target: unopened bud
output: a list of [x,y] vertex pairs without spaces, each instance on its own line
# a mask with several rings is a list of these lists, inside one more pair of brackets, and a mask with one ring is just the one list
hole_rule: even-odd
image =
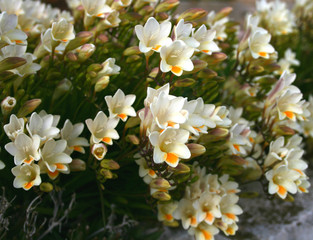
[[196,60],[192,60],[194,67],[195,68],[191,71],[187,73],[195,73],[200,71],[208,66],[207,62],[203,61],[204,60],[194,59]]
[[209,79],[213,78],[217,76],[217,73],[214,71],[210,69],[204,69],[198,73],[198,77],[200,78]]
[[78,60],[77,55],[73,52],[68,52],[66,55],[66,59],[67,59],[72,62],[76,62]]
[[110,77],[108,76],[104,76],[99,79],[97,81],[95,85],[95,92],[99,92],[103,90],[108,86]]
[[185,174],[190,172],[190,167],[183,163],[179,163],[175,168],[170,168],[170,171],[174,172],[174,174]]
[[188,87],[192,85],[196,82],[193,78],[188,78],[184,79],[180,79],[176,81],[175,80],[174,86],[177,87]]
[[3,59],[0,63],[0,73],[4,71],[14,69],[23,65],[26,64],[26,60],[24,58],[16,57],[10,57]]
[[206,57],[207,63],[210,65],[214,65],[219,63],[227,59],[227,55],[225,53],[219,52],[213,52],[212,54]]
[[206,10],[199,8],[193,8],[189,9],[184,12],[178,17],[178,21],[181,21],[179,20],[184,19],[186,23],[186,21],[190,21],[203,18],[203,17],[207,16],[208,12]]
[[275,126],[274,131],[280,135],[287,135],[291,136],[295,134],[295,130],[294,130],[291,128],[285,125],[281,125],[276,127]]
[[77,33],[75,39],[71,40],[66,47],[65,52],[70,51],[79,47],[86,43],[93,37],[93,33],[88,31],[85,31]]
[[226,137],[228,135],[229,131],[228,129],[224,128],[216,128],[212,130],[208,133],[211,135],[218,137]]
[[69,164],[70,170],[71,172],[75,172],[84,171],[86,170],[86,164],[83,160],[79,159],[73,159],[71,163]]
[[156,179],[152,179],[151,183],[150,181],[150,186],[151,188],[162,189],[167,189],[171,187],[170,183],[165,179],[163,178],[154,178]]
[[53,190],[53,186],[52,184],[47,182],[44,182],[40,184],[40,190],[43,192],[47,192],[47,193],[52,191]]
[[104,68],[103,67],[101,64],[91,64],[89,67],[88,65],[87,72],[91,72],[91,71],[95,72],[99,72],[100,71]]
[[141,121],[139,117],[131,117],[133,118],[129,118],[126,123],[125,128],[128,128],[126,129],[134,127],[140,124]]
[[83,62],[90,58],[96,49],[95,45],[91,44],[86,44],[82,46],[78,51],[78,60],[81,62]]
[[52,97],[53,102],[54,101],[62,96],[66,93],[71,90],[72,86],[72,82],[71,81],[67,79],[63,79],[57,86]]
[[233,8],[231,7],[226,7],[222,9],[216,14],[216,15],[214,19],[214,21],[217,21],[223,18],[228,16],[233,10]]
[[26,102],[24,104],[20,109],[18,112],[17,116],[20,118],[20,117],[24,117],[33,112],[41,103],[42,102],[41,99],[31,99],[33,100],[29,100]]
[[146,16],[150,14],[153,10],[154,8],[152,6],[148,5],[146,6],[144,6],[138,13],[142,16]]
[[157,5],[157,6],[155,10],[156,13],[165,12],[170,10],[174,8],[180,4],[179,0],[166,0]]
[[136,55],[141,54],[141,53],[138,46],[133,46],[128,48],[127,48],[123,51],[123,55],[126,56]]
[[172,227],[178,227],[179,226],[179,222],[176,220],[170,222],[168,221],[163,221],[163,223],[165,226]]
[[106,178],[107,179],[112,179],[113,178],[113,174],[110,170],[106,169],[101,169],[100,172],[100,174]]
[[152,196],[152,197],[161,201],[168,201],[172,198],[171,197],[168,193],[159,191],[157,191],[153,193]]
[[161,13],[157,13],[156,16],[156,20],[159,21],[164,21],[168,19],[169,17],[169,15],[168,14],[164,12],[159,12]]
[[16,99],[13,97],[8,96],[8,97],[5,98],[1,103],[1,110],[3,115],[5,116],[9,115],[14,107],[15,107],[16,103]]
[[189,149],[191,153],[191,155],[190,159],[201,155],[205,153],[206,152],[206,148],[203,145],[194,143],[189,143],[191,144],[187,144],[187,146]]
[[97,143],[93,145],[92,148],[91,152],[94,157],[98,160],[102,160],[103,159],[107,152],[107,147],[102,143]]
[[260,74],[260,73],[264,72],[264,67],[260,65],[252,65],[254,66],[250,66],[249,69],[249,74],[254,75]]
[[141,56],[137,55],[133,55],[128,57],[127,56],[126,63],[132,63],[138,61],[142,59]]
[[158,67],[154,68],[153,68],[149,74],[148,79],[147,77],[147,81],[155,81],[153,79],[158,75],[159,71],[160,71]]
[[135,135],[127,135],[126,137],[127,141],[128,141],[135,145],[139,145],[140,143],[140,142],[139,138]]
[[110,159],[105,159],[101,161],[100,165],[103,169],[104,168],[112,170],[116,170],[120,168],[119,164],[115,161]]
[[106,35],[102,33],[103,34],[99,34],[97,38],[101,43],[105,43],[109,41],[109,38],[106,36],[108,35]]

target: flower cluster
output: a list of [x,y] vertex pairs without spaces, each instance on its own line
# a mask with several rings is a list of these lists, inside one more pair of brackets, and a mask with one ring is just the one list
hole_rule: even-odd
[[19,118],[14,114],[10,116],[10,122],[3,127],[6,134],[12,142],[5,145],[5,149],[14,157],[14,162],[16,166],[12,168],[12,172],[15,177],[13,185],[17,188],[22,188],[27,191],[34,186],[40,185],[42,181],[40,174],[47,174],[51,180],[55,180],[61,172],[67,174],[71,171],[69,165],[72,161],[71,154],[75,151],[85,153],[84,147],[89,145],[87,139],[78,136],[82,133],[84,126],[81,122],[73,125],[70,120],[66,120],[62,129],[57,128],[60,116],[48,114],[43,110],[39,114],[33,113],[25,124],[24,118]]

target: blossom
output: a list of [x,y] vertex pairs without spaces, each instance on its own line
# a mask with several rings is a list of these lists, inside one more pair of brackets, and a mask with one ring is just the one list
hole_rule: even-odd
[[161,133],[157,132],[153,132],[149,135],[150,143],[154,146],[153,159],[155,163],[159,164],[165,162],[170,166],[175,168],[178,164],[180,158],[185,159],[190,158],[191,154],[189,148],[185,144],[188,140],[189,136],[189,132],[185,130],[169,128],[167,128]]
[[116,60],[115,58],[108,58],[106,61],[101,64],[103,68],[98,72],[98,75],[105,76],[109,76],[119,74],[121,68],[117,65],[115,64]]
[[252,57],[256,59],[257,58],[261,57],[267,59],[269,58],[269,54],[276,52],[272,45],[269,44],[271,37],[271,36],[269,33],[261,31],[256,31],[250,36],[249,41],[249,47]]
[[112,139],[119,139],[119,136],[117,132],[114,128],[116,127],[118,123],[118,119],[114,118],[110,118],[108,119],[106,115],[101,111],[99,111],[96,116],[94,120],[90,119],[88,119],[85,121],[88,128],[92,135],[91,138],[91,143],[98,143],[102,141],[110,145],[114,144],[113,143]]
[[21,14],[25,13],[24,12],[22,8],[23,0],[7,1],[9,0],[0,0],[0,8],[1,12],[5,12],[9,14],[14,14],[18,16]]
[[251,146],[251,144],[247,136],[250,132],[250,129],[245,125],[236,123],[230,130],[230,136],[229,141],[230,151],[234,154],[243,154],[245,155],[247,153],[245,147],[246,146]]
[[182,225],[184,229],[189,229],[191,225],[191,227],[197,227],[199,223],[198,224],[197,217],[197,209],[195,209],[193,205],[191,200],[183,198],[179,201],[177,209],[174,211],[173,215],[175,219],[178,219],[182,221]]
[[51,31],[51,35],[53,40],[59,42],[63,42],[65,43],[75,38],[74,30],[74,26],[65,19],[63,18],[58,21],[59,22],[54,22],[52,25]]
[[27,165],[20,165],[13,168],[11,169],[12,173],[15,177],[14,181],[13,182],[13,186],[16,188],[22,188],[25,190],[29,190],[31,187],[40,185],[41,184],[40,171],[40,167],[36,164],[29,164],[31,165],[25,164]]
[[81,0],[81,2],[84,8],[85,12],[88,17],[97,17],[104,18],[105,14],[106,13],[111,12],[111,8],[106,4],[106,0]]
[[73,151],[77,151],[83,153],[85,153],[83,146],[87,147],[88,146],[89,146],[87,139],[78,136],[83,132],[84,127],[83,123],[78,123],[73,125],[70,120],[66,120],[63,127],[60,132],[61,138],[67,141],[67,147],[65,151],[65,152],[70,155]]
[[212,52],[216,52],[220,50],[216,43],[212,40],[215,38],[216,32],[215,30],[207,30],[206,26],[203,24],[197,31],[193,33],[193,38],[199,42],[201,44],[195,48],[198,50],[211,56]]
[[13,97],[8,96],[7,98],[6,96],[6,98],[2,100],[1,105],[1,111],[3,115],[6,115],[10,113],[15,106],[16,104],[16,99]]
[[5,145],[5,149],[13,156],[14,156],[14,163],[17,165],[21,165],[22,163],[31,164],[34,160],[38,161],[41,157],[39,151],[38,153],[38,149],[40,144],[40,138],[38,135],[34,135],[30,137],[23,133],[20,133],[16,138],[14,142],[15,143],[11,142]]
[[270,166],[277,161],[279,161],[283,159],[288,153],[290,150],[284,146],[284,137],[280,137],[270,143],[270,148],[269,153],[264,162],[264,166],[266,167]]
[[198,240],[214,240],[214,235],[218,234],[219,230],[214,225],[210,225],[206,224],[208,223],[202,222],[195,228],[193,228],[193,227],[188,230],[188,233],[191,235],[195,235],[195,239]]
[[155,89],[148,87],[147,90],[147,96],[144,101],[144,105],[147,107],[150,107],[150,104],[153,102],[154,98],[158,98],[160,96],[161,92],[164,92],[165,95],[169,96],[169,93],[170,87],[169,83],[168,83],[163,86],[157,89]]
[[163,72],[168,72],[170,71],[177,76],[181,76],[184,70],[185,71],[191,71],[195,68],[190,58],[193,54],[194,53],[194,49],[188,46],[181,40],[177,40],[175,41],[162,47],[160,51],[161,61],[160,66],[160,70]]
[[270,194],[274,194],[277,193],[277,195],[283,199],[285,199],[287,195],[288,192],[295,194],[297,191],[297,186],[295,182],[295,180],[299,179],[300,175],[300,173],[296,171],[288,169],[288,167],[284,165],[282,165],[277,168],[269,171],[265,173],[266,178],[269,182],[269,190],[268,190]]
[[158,210],[158,220],[161,221],[172,222],[174,221],[173,212],[177,209],[178,205],[178,202],[174,202],[164,203],[159,202],[157,206]]
[[145,159],[144,158],[140,158],[134,161],[139,165],[139,176],[142,177],[143,177],[143,181],[148,184],[152,181],[151,180],[157,177],[156,173],[153,169],[149,168]]
[[114,96],[106,96],[105,99],[109,109],[110,117],[117,117],[121,119],[121,120],[125,122],[129,116],[135,117],[136,113],[133,107],[130,106],[135,102],[136,96],[132,94],[128,95],[125,96],[124,92],[120,89],[118,89]]
[[151,17],[150,17],[144,26],[138,25],[135,26],[135,32],[137,36],[140,41],[139,44],[139,48],[141,52],[146,53],[152,50],[160,53],[160,49],[162,46],[171,42],[171,39],[168,37],[171,30],[171,23],[166,21],[160,24],[158,22],[155,18]]
[[240,207],[240,206],[236,204],[238,202],[239,198],[237,195],[233,194],[227,194],[226,196],[222,197],[220,205],[220,207],[222,215],[222,221],[227,224],[231,224],[235,222],[239,221],[237,215],[239,215],[243,213],[243,211]]
[[10,117],[10,120],[8,124],[4,125],[4,130],[7,136],[13,141],[14,141],[16,137],[20,134],[24,132],[24,119],[22,118],[17,118],[16,115],[12,114]]
[[102,143],[95,143],[92,147],[92,148],[91,152],[94,157],[98,160],[102,160],[106,154],[107,152],[107,147]]
[[185,42],[186,44],[187,45],[193,48],[195,48],[199,46],[200,44],[194,37],[190,37],[193,28],[191,23],[189,23],[185,24],[184,19],[181,19],[178,23],[178,24],[174,26],[173,31],[173,39],[176,40],[181,40]]
[[56,141],[53,139],[49,139],[45,144],[43,147],[41,152],[42,158],[41,166],[45,166],[41,168],[43,168],[43,171],[46,167],[48,176],[52,179],[55,179],[59,174],[59,172],[65,173],[69,173],[69,168],[68,164],[72,162],[72,158],[64,152],[68,143],[64,140],[60,140]]
[[0,12],[0,40],[3,41],[8,44],[15,44],[24,45],[27,43],[26,38],[27,40],[27,35],[22,31],[21,30],[17,29],[17,23],[18,19],[16,15],[7,14],[6,12],[2,12],[1,14]]

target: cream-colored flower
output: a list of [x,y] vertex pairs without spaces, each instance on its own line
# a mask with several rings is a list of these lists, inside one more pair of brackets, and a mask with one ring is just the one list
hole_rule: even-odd
[[119,17],[119,12],[115,10],[111,11],[113,12],[108,13],[102,21],[98,24],[97,28],[99,31],[102,30],[110,28],[118,27],[121,21],[121,19]]
[[178,206],[174,212],[173,215],[175,219],[181,220],[183,228],[185,229],[189,229],[191,227],[197,227],[199,223],[197,220],[197,212],[198,210],[194,208],[193,203],[192,201],[184,198],[179,201]]
[[195,38],[190,36],[192,32],[193,27],[191,23],[187,23],[187,24],[184,23],[184,19],[181,19],[178,23],[178,24],[174,26],[173,31],[173,39],[176,40],[181,40],[185,42],[186,44],[187,45],[193,48],[195,48],[199,46],[200,44]]
[[12,168],[12,172],[15,177],[13,184],[14,188],[23,188],[24,190],[28,190],[34,186],[37,186],[41,184],[40,171],[40,167],[36,164],[33,164],[29,165],[22,165]]
[[250,37],[248,43],[249,41],[249,47],[252,57],[256,59],[260,57],[267,59],[269,58],[269,54],[270,54],[275,52],[275,50],[271,44],[269,43],[271,38],[271,35],[268,33],[263,32],[265,31],[260,31],[256,30]]
[[151,143],[154,147],[153,159],[155,163],[159,164],[165,161],[170,167],[175,167],[179,164],[179,158],[186,159],[190,158],[191,154],[189,148],[185,144],[188,140],[189,136],[189,132],[185,130],[169,128],[166,128],[162,133],[158,132],[153,132],[149,135],[149,139]]
[[69,173],[69,168],[68,164],[72,162],[72,158],[64,152],[68,143],[64,140],[60,140],[56,141],[52,139],[49,139],[45,144],[42,149],[41,153],[42,157],[42,160],[41,165],[45,165],[43,166],[48,169],[46,171],[48,175],[51,179],[55,179],[59,174],[59,172],[65,173]]
[[22,8],[23,0],[16,0],[12,1],[8,0],[0,0],[0,8],[1,12],[5,12],[9,14],[13,14],[19,16],[19,15],[24,13],[23,9]]
[[231,224],[236,222],[239,221],[237,215],[239,215],[243,213],[243,211],[240,207],[240,206],[236,204],[238,202],[239,198],[237,195],[233,194],[227,194],[226,196],[222,197],[220,205],[220,207],[222,215],[222,221],[226,223],[227,224]]
[[6,134],[10,139],[10,140],[14,141],[18,135],[24,132],[24,119],[22,118],[17,118],[16,115],[12,114],[10,117],[10,120],[8,124],[4,125],[4,130]]
[[31,164],[34,160],[37,161],[41,158],[40,153],[38,152],[40,144],[40,138],[38,135],[34,135],[30,137],[23,133],[20,133],[16,138],[14,142],[15,143],[11,142],[5,145],[5,149],[13,156],[14,156],[14,163],[17,165],[21,165],[22,163]]
[[166,21],[160,24],[158,22],[154,17],[150,17],[144,26],[138,25],[135,26],[135,32],[137,36],[140,41],[139,44],[139,48],[141,52],[146,53],[147,53],[152,50],[158,52],[159,52],[162,46],[171,42],[171,39],[168,37],[170,33],[171,29],[171,23]]
[[220,49],[214,41],[213,41],[215,37],[216,33],[216,31],[214,30],[207,30],[206,26],[203,24],[197,31],[193,33],[192,37],[200,43],[200,45],[195,49],[198,51],[200,51],[206,54],[211,55],[213,51],[214,52],[220,51]]
[[4,98],[1,102],[1,111],[3,115],[7,115],[12,111],[16,104],[16,99],[13,97],[7,96],[9,97]]
[[106,115],[101,111],[99,111],[94,120],[90,119],[88,119],[85,121],[88,128],[92,135],[90,140],[91,144],[98,143],[102,141],[110,145],[114,144],[113,143],[112,139],[119,139],[119,135],[115,129],[118,123],[118,119],[116,118],[110,118],[108,119]]
[[158,219],[159,221],[172,222],[174,221],[173,212],[177,209],[178,205],[178,202],[169,202],[161,203],[163,202],[158,202],[157,206],[158,210]]
[[78,123],[73,125],[70,120],[66,120],[63,127],[60,132],[61,138],[62,139],[66,140],[67,144],[66,148],[65,153],[69,155],[72,154],[73,151],[77,151],[81,153],[85,153],[85,151],[83,147],[85,147],[89,146],[87,139],[78,136],[82,133],[82,132],[84,128],[84,124],[82,123]]
[[111,119],[112,118],[117,117],[121,119],[121,120],[125,122],[127,120],[128,116],[135,117],[136,113],[133,107],[130,106],[135,102],[136,96],[132,94],[128,95],[125,96],[124,92],[120,89],[118,89],[114,96],[107,96],[106,95],[105,100],[108,106]]
[[112,9],[106,4],[106,0],[81,0],[82,6],[84,7],[85,13],[88,17],[98,17],[103,18],[105,17],[105,13],[108,13],[112,11]]
[[177,76],[181,76],[184,70],[185,71],[191,71],[195,68],[190,58],[193,54],[194,53],[194,49],[188,46],[181,40],[177,40],[175,41],[162,47],[160,51],[161,61],[160,66],[160,70],[163,72],[168,72],[170,71]]
[[97,143],[93,145],[92,148],[91,152],[94,157],[98,160],[102,160],[105,156],[107,152],[107,147],[102,143]]
[[148,184],[150,183],[152,179],[156,178],[157,176],[156,172],[152,169],[148,167],[146,160],[144,158],[140,158],[134,161],[139,165],[139,176],[142,177],[143,177],[143,181]]
[[52,39],[57,42],[61,42],[66,43],[71,40],[75,38],[74,29],[74,28],[73,24],[72,24],[65,19],[61,18],[58,22],[54,22],[52,25],[51,32]]
[[26,45],[27,43],[26,38],[27,40],[27,35],[22,31],[18,29],[17,28],[17,24],[18,18],[16,15],[12,15],[5,13],[7,12],[3,12],[1,13],[0,14],[0,38],[1,42],[5,42],[7,44],[16,45],[14,44],[21,45]]
[[188,230],[188,233],[195,236],[195,240],[214,240],[214,235],[218,234],[219,232],[218,227],[217,229],[214,225],[210,225],[204,222],[202,222],[195,228],[193,227]]
[[98,72],[98,75],[101,76],[110,76],[114,75],[119,74],[119,73],[121,69],[118,65],[115,64],[116,60],[115,58],[109,58],[101,64],[103,68]]
[[[170,96],[169,93],[170,87],[169,83],[168,83],[163,86],[157,89],[150,88],[149,86],[147,89],[147,96],[144,101],[144,105],[147,107],[150,107],[150,105],[154,100],[154,98],[158,98],[160,96],[161,92],[164,92],[164,94]],[[175,98],[174,95],[173,97],[169,97],[171,98]]]

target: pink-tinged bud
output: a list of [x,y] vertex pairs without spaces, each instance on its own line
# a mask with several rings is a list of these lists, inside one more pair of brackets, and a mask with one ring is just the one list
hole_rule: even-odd
[[107,147],[102,143],[97,143],[92,146],[92,148],[91,152],[94,157],[98,160],[102,160],[106,154],[107,152]]
[[71,163],[69,164],[70,170],[71,172],[75,172],[84,171],[86,170],[86,164],[83,160],[79,159],[73,159]]
[[211,135],[218,137],[225,137],[229,134],[229,130],[225,128],[216,128],[212,130],[208,133]]
[[190,172],[190,167],[183,163],[179,163],[176,168],[169,167],[170,171],[177,175],[180,174],[185,174]]
[[169,15],[168,14],[164,12],[159,12],[161,13],[157,13],[155,18],[156,18],[157,21],[164,21],[168,19],[169,19]]
[[154,8],[152,6],[148,5],[149,6],[144,6],[138,13],[142,16],[146,16],[150,14],[152,12]]
[[16,104],[16,99],[13,97],[12,97],[9,96],[5,98],[1,103],[1,110],[3,115],[5,116],[9,115],[15,106]]
[[150,181],[150,186],[151,188],[160,189],[168,189],[172,186],[170,184],[166,179],[162,178],[154,178],[156,179],[152,179],[151,183]]
[[93,36],[93,33],[88,31],[85,31],[77,33],[75,39],[71,40],[66,47],[65,52],[67,52],[77,48],[88,42]]
[[216,14],[216,15],[214,19],[214,21],[217,21],[223,18],[228,16],[233,10],[233,8],[231,7],[226,7],[222,9]]
[[216,227],[223,231],[226,231],[228,227],[228,224],[227,224],[220,219],[215,219],[214,224]]
[[24,58],[16,57],[10,57],[3,59],[0,63],[0,73],[5,71],[8,70],[14,69],[23,65],[26,64],[26,60]]
[[24,117],[33,112],[41,103],[42,102],[41,99],[31,99],[33,100],[29,100],[26,102],[24,104],[20,109],[18,112],[17,116],[20,117],[18,118]]
[[291,136],[295,134],[295,130],[294,130],[291,128],[285,125],[282,125],[275,127],[273,130],[280,135],[286,135]]
[[184,12],[179,16],[177,21],[181,21],[179,20],[184,19],[186,23],[186,21],[190,21],[200,19],[206,16],[207,16],[208,12],[206,10],[199,8],[193,8],[189,9]]
[[215,53],[211,53],[213,54],[205,57],[206,60],[209,65],[214,65],[219,63],[227,59],[227,55],[225,53],[219,52],[213,52]]
[[201,78],[207,79],[211,79],[217,76],[218,74],[214,71],[210,69],[203,69],[202,71],[198,73],[198,77]]
[[133,46],[131,47],[130,47],[124,50],[123,53],[124,56],[138,55],[141,54],[141,53],[138,46]]
[[52,191],[53,190],[53,186],[52,184],[47,182],[44,182],[40,184],[40,189],[42,192],[46,192],[47,193]]
[[99,79],[97,81],[94,88],[95,90],[95,92],[99,92],[105,89],[108,85],[110,81],[109,82],[110,77],[108,76],[104,76]]
[[191,153],[191,155],[190,159],[201,155],[205,153],[206,152],[206,148],[203,145],[194,143],[189,143],[191,144],[187,144],[187,146],[189,149]]
[[96,49],[95,45],[91,44],[86,44],[82,46],[79,51],[78,56],[78,60],[81,62],[83,62],[90,58]]
[[135,135],[127,135],[126,138],[126,140],[130,142],[135,145],[139,145],[140,143],[140,142],[139,138]]
[[179,0],[166,0],[157,5],[155,11],[156,13],[165,12],[170,10],[174,8],[180,4]]
[[76,62],[78,60],[77,55],[73,52],[68,52],[66,55],[66,59],[67,59],[72,62]]
[[200,71],[208,66],[207,62],[204,62],[206,61],[195,59],[197,60],[192,60],[194,67],[195,68],[191,71],[189,72],[185,72],[189,74],[190,73],[196,73]]
[[101,161],[100,165],[103,169],[104,168],[112,170],[116,170],[120,168],[119,164],[115,161],[110,159],[105,159]]
[[59,83],[55,89],[53,94],[52,99],[54,101],[62,96],[72,89],[72,83],[71,81],[67,79],[63,79],[63,80],[59,82]]
[[101,43],[105,43],[109,41],[109,38],[106,36],[108,35],[106,35],[102,33],[103,34],[99,34],[97,38]]
[[154,192],[152,195],[152,197],[161,201],[167,201],[171,200],[171,196],[167,193],[165,192],[157,191],[158,192]]
[[188,87],[192,85],[196,82],[194,79],[190,78],[185,78],[187,79],[180,79],[176,81],[175,80],[174,86],[177,87]]

